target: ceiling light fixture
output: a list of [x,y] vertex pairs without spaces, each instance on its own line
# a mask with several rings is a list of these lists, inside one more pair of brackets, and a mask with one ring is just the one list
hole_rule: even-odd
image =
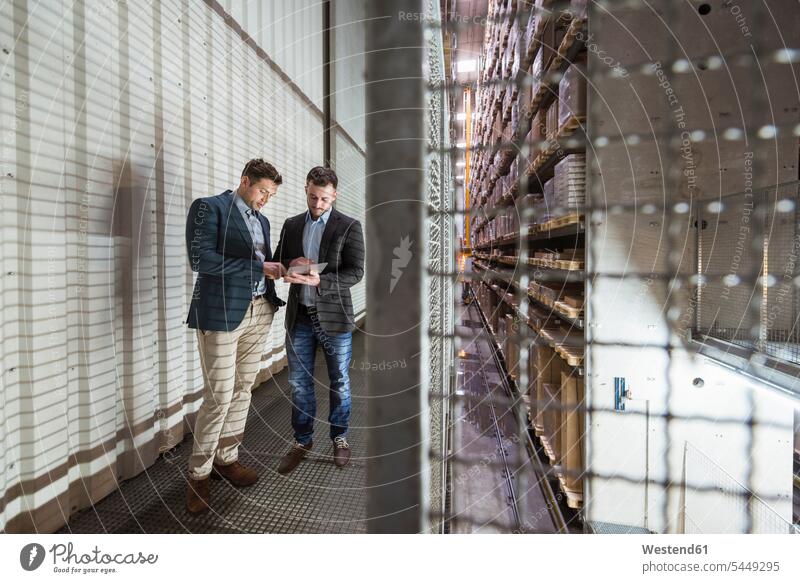
[[477,60],[471,59],[469,60],[461,60],[456,63],[457,72],[462,73],[467,73],[475,71],[477,68]]

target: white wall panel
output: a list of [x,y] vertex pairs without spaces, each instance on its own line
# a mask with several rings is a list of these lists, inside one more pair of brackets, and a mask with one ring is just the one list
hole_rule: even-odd
[[[345,214],[360,221],[363,229],[367,218],[365,210],[365,167],[366,161],[363,152],[352,144],[348,139],[343,136],[341,131],[336,131],[335,136],[335,144],[336,160],[335,169],[339,178],[338,194],[336,208]],[[366,277],[351,289],[353,304],[354,314],[357,318],[366,311]]]
[[331,35],[333,40],[333,115],[338,124],[346,130],[361,149],[365,149],[365,93],[364,89],[365,71],[365,2],[361,0],[347,0],[343,2],[333,2],[332,11],[333,30]]
[[267,2],[256,0],[231,0],[229,4],[234,18],[248,35],[257,41],[276,63],[300,88],[318,108],[322,109],[322,3],[318,0],[272,0]]

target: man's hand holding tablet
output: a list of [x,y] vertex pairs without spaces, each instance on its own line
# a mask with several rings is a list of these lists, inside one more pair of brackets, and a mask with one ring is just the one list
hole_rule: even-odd
[[288,268],[287,273],[289,275],[296,274],[303,275],[307,275],[313,272],[321,272],[327,265],[327,263],[319,263],[317,264],[308,264],[292,266]]
[[320,281],[319,278],[319,273],[326,267],[327,263],[313,263],[310,259],[304,258],[297,258],[291,262],[286,275],[284,277],[284,281],[288,283],[295,283],[305,285],[318,286]]

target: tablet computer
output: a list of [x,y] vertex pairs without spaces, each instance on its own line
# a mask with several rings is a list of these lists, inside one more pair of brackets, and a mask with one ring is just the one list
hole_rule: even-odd
[[317,272],[318,274],[322,272],[327,265],[327,263],[319,263],[317,264],[301,265],[290,267],[288,269],[287,274],[291,275],[292,274],[309,274],[313,270]]

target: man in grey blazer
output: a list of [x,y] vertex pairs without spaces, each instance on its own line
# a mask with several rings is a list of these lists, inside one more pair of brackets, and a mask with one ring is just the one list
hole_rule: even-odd
[[360,222],[331,208],[337,197],[338,177],[331,168],[315,167],[308,173],[305,188],[308,210],[285,221],[273,258],[288,268],[307,264],[328,263],[320,273],[285,275],[284,281],[291,283],[286,310],[286,345],[292,400],[292,421],[295,443],[279,463],[278,473],[285,474],[293,470],[312,448],[313,424],[316,414],[316,400],[313,374],[316,348],[322,346],[329,376],[330,414],[330,436],[333,442],[335,464],[341,468],[350,461],[350,447],[346,439],[351,405],[349,370],[352,353],[352,332],[355,327],[350,288],[362,279],[364,271],[364,243]]

